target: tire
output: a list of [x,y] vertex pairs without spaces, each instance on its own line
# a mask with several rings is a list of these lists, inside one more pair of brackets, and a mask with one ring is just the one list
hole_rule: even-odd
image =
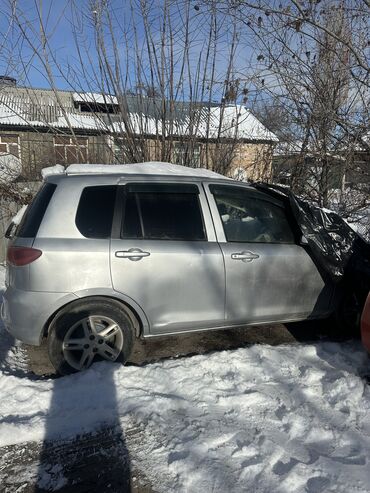
[[47,341],[49,358],[56,371],[63,376],[89,368],[93,363],[104,360],[125,363],[131,354],[134,340],[134,332],[131,320],[125,313],[121,305],[117,302],[103,298],[93,298],[83,301],[73,302],[60,311],[51,324]]

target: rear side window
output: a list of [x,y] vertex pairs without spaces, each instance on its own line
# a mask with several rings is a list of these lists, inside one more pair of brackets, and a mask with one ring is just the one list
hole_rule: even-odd
[[112,225],[117,186],[94,186],[83,188],[76,215],[76,225],[82,235],[88,238],[104,239],[110,237]]
[[177,240],[190,241],[196,241],[207,240],[199,200],[199,191],[197,187],[192,185],[167,185],[159,184],[158,186],[152,185],[148,186],[140,185],[136,188],[132,186],[127,188],[125,192],[124,219],[122,224],[121,237],[127,239]]
[[29,206],[17,230],[16,236],[24,238],[31,238],[36,236],[42,220],[56,188],[56,185],[51,183],[44,183]]

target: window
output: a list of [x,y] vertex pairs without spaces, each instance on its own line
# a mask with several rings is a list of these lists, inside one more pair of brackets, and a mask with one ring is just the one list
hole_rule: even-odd
[[55,163],[61,164],[88,163],[88,139],[85,137],[59,136],[54,136]]
[[18,237],[27,238],[34,238],[37,233],[44,215],[56,188],[56,185],[51,183],[45,183],[38,192],[27,209],[20,224],[17,229],[16,234]]
[[75,108],[82,112],[95,113],[116,114],[120,112],[120,107],[118,104],[114,104],[107,102],[97,102],[93,101],[89,102],[82,101],[80,102],[75,102]]
[[4,135],[0,135],[0,153],[3,154],[9,154],[14,156],[18,158],[20,158],[20,153],[19,136],[15,134],[2,134]]
[[200,144],[194,144],[183,142],[185,143],[179,142],[174,142],[174,162],[177,164],[196,168],[201,166],[200,155]]
[[124,218],[122,226],[121,237],[128,239],[178,240],[193,241],[206,240],[206,236],[201,213],[197,185],[175,185],[165,184],[143,185],[127,185],[125,192]]
[[91,187],[86,187],[82,192],[77,211],[76,218],[76,225],[82,235],[88,238],[104,239],[110,237],[112,225],[117,186],[95,186]]
[[215,199],[222,221],[227,241],[234,242],[271,243],[294,243],[294,236],[286,216],[284,209],[280,204],[271,201],[261,193],[244,190],[238,187],[220,186],[210,186],[211,191],[214,195]]

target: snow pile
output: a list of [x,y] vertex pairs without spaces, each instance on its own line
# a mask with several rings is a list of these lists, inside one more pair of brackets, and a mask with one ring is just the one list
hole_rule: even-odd
[[57,165],[44,168],[41,171],[42,178],[45,179],[46,177],[58,174],[65,174],[65,168],[63,165],[57,164]]
[[[359,344],[319,343],[272,347],[263,345],[206,355],[172,359],[140,367],[101,363],[80,374],[53,380],[34,381],[24,375],[0,373],[0,445],[61,437],[65,438],[120,421],[124,434],[134,423],[140,427],[140,441],[131,449],[129,436],[127,442],[136,467],[144,469],[151,480],[155,491],[164,492],[216,491],[245,492],[370,492],[370,388],[357,373],[366,369],[366,355]],[[1,344],[5,334],[1,328]]]
[[83,174],[87,173],[92,174],[111,174],[134,175],[153,175],[176,176],[181,176],[198,177],[218,179],[227,179],[225,176],[204,168],[192,168],[175,164],[163,162],[157,162],[150,162],[116,165],[92,164],[73,164],[68,166],[66,170],[67,175],[78,174]]
[[350,218],[348,218],[348,222],[351,227],[358,233],[363,236],[366,240],[370,242],[370,206],[367,206],[358,211],[356,214],[352,214]]
[[15,225],[19,225],[23,217],[25,212],[27,209],[27,205],[23,205],[17,212],[14,217],[13,217],[11,222]]

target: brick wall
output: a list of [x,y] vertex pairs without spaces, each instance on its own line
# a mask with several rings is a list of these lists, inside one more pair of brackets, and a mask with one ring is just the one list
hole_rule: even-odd
[[[69,135],[64,134],[57,135],[46,132],[0,130],[0,153],[10,153],[21,159],[23,172],[21,177],[25,180],[39,179],[41,168],[57,164],[86,163],[112,163],[117,162],[117,154],[113,138],[106,135],[76,135],[77,142]],[[202,142],[197,144],[197,158],[193,165],[205,167],[227,175],[241,179],[270,181],[272,170],[272,145],[267,143],[225,143],[219,144]],[[159,140],[153,139],[147,139],[148,159],[161,160],[161,144]],[[175,162],[176,154],[173,148],[172,162]]]

